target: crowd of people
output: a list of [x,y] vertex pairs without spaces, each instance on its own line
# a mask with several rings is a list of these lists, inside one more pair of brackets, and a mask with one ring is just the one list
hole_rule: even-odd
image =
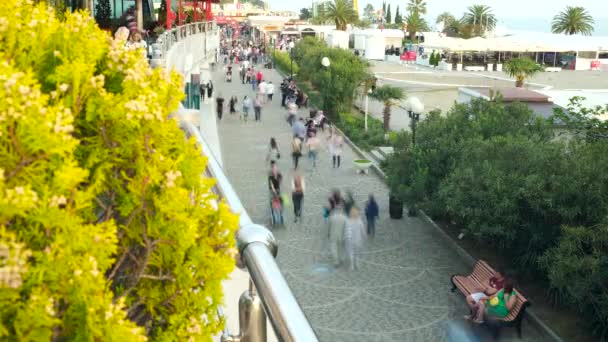
[[[269,196],[268,201],[271,223],[275,225],[284,225],[284,208],[289,205],[293,207],[293,223],[301,222],[305,211],[304,202],[307,185],[304,169],[309,169],[311,177],[320,165],[319,158],[323,151],[327,151],[334,169],[341,169],[344,140],[322,111],[308,108],[308,96],[298,88],[295,80],[289,78],[282,81],[279,87],[281,94],[281,107],[285,109],[285,118],[291,131],[291,136],[287,156],[292,162],[291,178],[283,189],[283,174],[279,168],[279,161],[283,155],[277,138],[270,136],[265,160],[269,166],[267,182]],[[351,192],[346,192],[346,197],[342,198],[340,191],[334,189],[326,206],[317,213],[323,217],[327,227],[327,255],[331,257],[331,264],[353,270],[359,266],[358,256],[365,240],[375,236],[375,223],[379,214],[378,205],[371,194],[363,209],[356,205]],[[243,123],[249,121],[249,114],[253,112],[255,121],[261,121],[264,106],[273,102],[275,87],[271,81],[266,79],[261,63],[265,62],[264,48],[254,46],[248,42],[223,42],[220,60],[225,63],[224,68],[225,73],[238,70],[238,78],[243,86],[251,86],[252,93],[237,97],[233,95],[226,100],[219,92],[216,96],[217,119],[221,121],[226,106],[231,114],[238,114]],[[305,156],[308,161],[304,166],[301,159]],[[304,108],[308,115],[299,115]],[[226,81],[232,81],[231,77],[226,76]]]

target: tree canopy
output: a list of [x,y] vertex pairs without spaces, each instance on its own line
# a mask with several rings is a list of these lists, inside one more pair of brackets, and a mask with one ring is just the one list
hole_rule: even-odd
[[574,7],[568,6],[565,10],[556,15],[553,19],[551,29],[553,33],[563,33],[569,35],[579,34],[588,36],[592,34],[594,30],[594,19],[585,8],[578,6]]
[[329,3],[324,11],[323,16],[324,20],[335,23],[337,30],[346,31],[348,24],[352,24],[357,23],[359,19],[357,14],[354,10],[351,1],[347,0],[334,0],[333,2]]
[[426,1],[424,0],[409,0],[409,1],[406,8],[407,10],[410,14],[415,13],[421,14],[423,15],[427,13]]
[[480,36],[484,34],[489,31],[493,31],[496,25],[497,21],[496,16],[492,12],[491,6],[483,5],[473,5],[468,8],[461,21],[464,25],[472,25],[474,34]]

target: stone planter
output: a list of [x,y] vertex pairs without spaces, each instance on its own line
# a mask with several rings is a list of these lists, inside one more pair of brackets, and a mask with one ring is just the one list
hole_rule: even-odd
[[501,64],[496,64],[496,70],[497,72],[501,72],[502,70],[503,65]]
[[369,172],[369,168],[371,167],[372,163],[371,161],[364,159],[356,159],[358,160],[354,160],[353,163],[357,169],[358,173],[363,173],[368,174]]

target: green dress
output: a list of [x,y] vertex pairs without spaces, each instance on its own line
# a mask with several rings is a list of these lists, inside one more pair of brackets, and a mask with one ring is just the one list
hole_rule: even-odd
[[505,317],[509,314],[509,310],[507,309],[506,304],[511,298],[512,296],[517,295],[515,291],[505,297],[503,288],[497,293],[496,297],[491,300],[488,300],[487,305],[486,313],[490,316],[499,317]]

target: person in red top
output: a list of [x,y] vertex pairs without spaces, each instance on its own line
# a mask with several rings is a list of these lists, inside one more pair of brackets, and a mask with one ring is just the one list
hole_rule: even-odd
[[263,78],[263,73],[260,71],[262,70],[258,71],[256,75],[257,83],[257,85],[258,83],[259,85]]
[[466,298],[467,303],[472,310],[475,308],[478,302],[491,296],[495,294],[502,289],[505,281],[505,276],[504,271],[498,270],[495,276],[490,278],[486,287],[484,288],[480,288],[473,292],[468,296]]

